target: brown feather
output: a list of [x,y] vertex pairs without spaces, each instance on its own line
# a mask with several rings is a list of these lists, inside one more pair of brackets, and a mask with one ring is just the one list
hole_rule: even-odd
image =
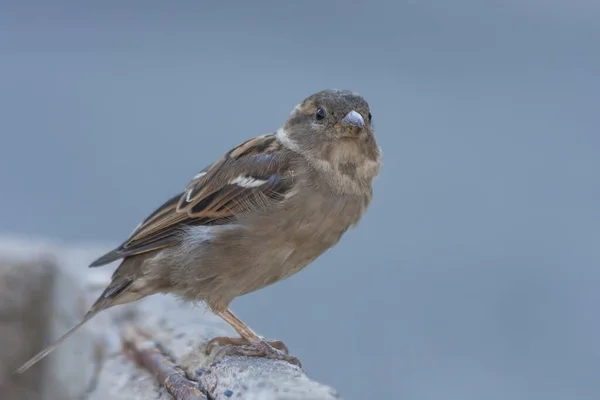
[[[218,160],[206,168],[188,183],[185,191],[174,196],[165,202],[143,221],[123,244],[91,263],[90,267],[101,266],[122,258],[177,245],[180,241],[181,228],[190,225],[215,225],[234,222],[236,217],[247,211],[263,206],[266,198],[280,201],[293,184],[293,177],[289,172],[289,161],[285,156],[284,148],[272,133],[248,140],[231,150]],[[255,187],[244,187],[230,182],[240,176],[248,176],[253,178],[267,180],[265,184]]]

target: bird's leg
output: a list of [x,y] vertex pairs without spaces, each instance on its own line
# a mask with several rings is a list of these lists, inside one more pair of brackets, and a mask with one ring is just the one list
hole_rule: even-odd
[[[225,312],[216,312],[220,316],[227,322],[240,334],[241,338],[223,337],[217,337],[212,339],[207,345],[206,353],[210,353],[212,349],[215,345],[221,346],[230,345],[242,346],[243,345],[256,345],[264,340],[238,318],[231,310],[227,309]],[[271,346],[287,353],[288,353],[287,346],[280,341],[267,341]]]
[[216,357],[221,357],[227,355],[233,355],[253,357],[262,357],[287,361],[301,367],[300,361],[295,357],[289,356],[287,347],[282,341],[266,341],[259,336],[249,327],[244,323],[230,310],[226,309],[225,311],[219,311],[216,313],[228,323],[240,334],[241,338],[218,337],[214,338],[207,344],[206,353],[210,354],[215,345],[221,347],[217,352]]

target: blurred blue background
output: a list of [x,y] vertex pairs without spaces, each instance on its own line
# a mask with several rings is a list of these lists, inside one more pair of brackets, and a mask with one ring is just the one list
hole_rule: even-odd
[[232,309],[260,334],[285,341],[312,377],[337,388],[345,399],[598,399],[600,395],[599,293],[600,231],[600,4],[596,1],[521,0],[493,1],[261,1],[217,2],[202,1],[2,2],[0,20],[0,232],[43,235],[70,241],[121,242],[138,222],[169,196],[180,191],[196,172],[242,140],[279,128],[294,105],[311,93],[324,88],[347,88],[364,94],[371,106],[385,162],[375,186],[374,203],[358,228],[348,233],[340,244],[293,278],[236,300]]

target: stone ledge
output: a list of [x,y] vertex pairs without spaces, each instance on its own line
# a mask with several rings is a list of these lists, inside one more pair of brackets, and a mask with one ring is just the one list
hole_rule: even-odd
[[[227,357],[215,365],[204,353],[206,343],[214,336],[235,336],[235,332],[223,321],[202,307],[183,303],[169,296],[155,295],[133,304],[121,306],[101,313],[85,325],[37,366],[7,383],[28,392],[27,399],[61,400],[78,399],[100,400],[113,399],[175,399],[148,369],[133,361],[139,353],[132,352],[131,343],[135,343],[134,350],[154,349],[156,357],[163,357],[164,364],[173,365],[180,374],[173,377],[181,381],[180,375],[199,389],[197,395],[216,400],[232,398],[254,400],[339,399],[334,389],[310,379],[300,369],[285,362],[257,358]],[[22,275],[29,286],[35,280],[46,284],[37,284],[38,290],[23,290],[31,299],[25,302],[13,296],[0,304],[0,315],[6,310],[20,321],[33,318],[39,325],[34,331],[38,332],[38,340],[30,339],[29,332],[23,332],[24,351],[13,354],[9,365],[1,360],[0,368],[16,368],[15,359],[17,353],[21,363],[42,348],[42,342],[49,344],[78,321],[107,283],[115,266],[95,269],[86,268],[90,261],[109,246],[68,246],[40,240],[0,238],[0,263],[6,265],[20,263],[34,272]],[[49,304],[46,319],[40,317],[37,305]],[[1,335],[0,350],[8,345],[9,335]],[[124,338],[130,345],[125,352]],[[33,325],[29,324],[21,329],[30,330]],[[4,274],[0,278],[1,283],[8,275]],[[46,276],[45,280],[38,280],[39,276]]]

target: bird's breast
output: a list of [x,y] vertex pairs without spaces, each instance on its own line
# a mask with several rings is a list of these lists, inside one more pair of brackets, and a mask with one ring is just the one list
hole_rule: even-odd
[[357,196],[335,196],[329,197],[316,194],[301,200],[286,212],[279,221],[272,223],[278,228],[268,236],[278,239],[271,243],[283,251],[287,251],[287,256],[284,262],[279,266],[282,276],[286,277],[296,272],[304,267],[327,250],[337,244],[345,232],[352,226],[358,223],[368,204],[366,200]]

